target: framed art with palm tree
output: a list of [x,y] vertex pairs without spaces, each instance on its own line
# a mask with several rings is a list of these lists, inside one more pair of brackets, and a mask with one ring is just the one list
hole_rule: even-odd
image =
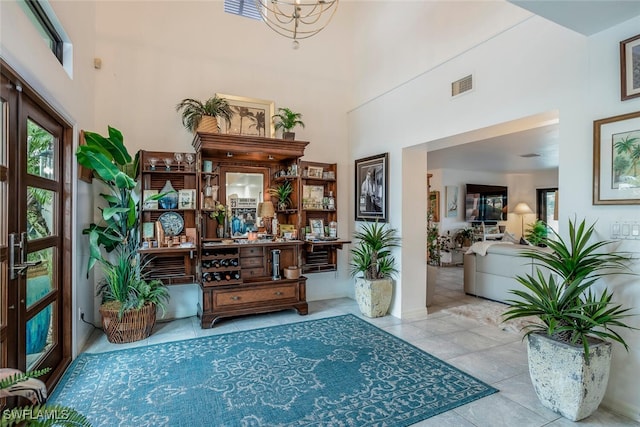
[[593,158],[593,205],[625,205],[640,204],[640,111],[594,121],[593,130],[594,137]]
[[217,93],[216,96],[227,100],[232,112],[229,124],[222,122],[220,124],[221,133],[240,135],[274,138],[275,130],[271,118],[274,114],[275,110],[275,106],[273,101]]

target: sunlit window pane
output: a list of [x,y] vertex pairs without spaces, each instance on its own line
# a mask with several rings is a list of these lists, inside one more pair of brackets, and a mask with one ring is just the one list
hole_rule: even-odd
[[29,119],[27,123],[28,139],[28,148],[27,172],[30,174],[40,176],[44,178],[55,179],[57,172],[55,169],[55,164],[56,140],[53,135]]
[[26,325],[26,336],[27,370],[31,369],[45,356],[47,351],[52,347],[56,339],[55,332],[57,329],[55,326],[56,319],[54,307],[56,303],[51,303],[28,321]]

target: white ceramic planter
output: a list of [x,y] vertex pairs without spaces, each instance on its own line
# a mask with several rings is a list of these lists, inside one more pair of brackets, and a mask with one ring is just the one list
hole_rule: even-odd
[[357,277],[355,280],[355,295],[359,308],[363,315],[373,318],[385,316],[389,309],[393,292],[393,281],[391,278],[375,280],[370,281],[363,278]]
[[528,360],[530,375],[536,394],[543,405],[570,420],[577,421],[589,416],[598,408],[604,396],[607,387],[612,353],[611,342],[601,342],[590,344],[589,348],[590,354],[589,363],[585,360],[583,347],[552,340],[546,336],[532,333],[528,338]]

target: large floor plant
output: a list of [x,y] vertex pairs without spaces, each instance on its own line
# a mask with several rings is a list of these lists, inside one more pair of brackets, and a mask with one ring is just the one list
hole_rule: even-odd
[[[90,225],[83,233],[89,235],[90,251],[88,272],[97,264],[102,266],[104,278],[98,289],[103,304],[109,304],[111,308],[117,307],[117,311],[120,318],[127,310],[139,309],[148,304],[154,305],[153,312],[155,322],[155,305],[163,310],[168,300],[168,290],[159,280],[148,280],[144,273],[144,261],[138,252],[139,236],[139,218],[138,205],[135,195],[136,182],[135,176],[138,165],[138,157],[132,158],[124,144],[122,133],[113,127],[109,127],[109,135],[105,136],[92,132],[84,132],[86,144],[79,147],[76,156],[81,165],[93,171],[94,177],[103,183],[107,191],[100,194],[107,204],[100,208],[101,221]],[[158,198],[165,194],[152,196]]]
[[392,254],[392,249],[400,246],[401,241],[397,234],[397,230],[390,227],[385,224],[376,222],[363,224],[354,234],[354,238],[358,241],[351,251],[352,258],[350,269],[352,276],[356,278],[355,288],[356,300],[362,313],[368,317],[380,317],[386,315],[390,306],[393,292],[393,282],[392,277],[398,272],[395,258]]
[[612,301],[613,293],[603,283],[595,284],[606,276],[630,272],[627,265],[629,258],[623,253],[606,251],[606,246],[613,242],[594,240],[594,225],[587,226],[584,220],[578,224],[570,220],[567,240],[551,229],[552,235],[541,240],[550,249],[546,251],[533,250],[523,251],[520,255],[534,259],[535,274],[515,277],[524,288],[510,291],[518,298],[509,301],[511,307],[505,313],[505,320],[531,316],[537,317],[540,321],[533,321],[525,327],[528,349],[529,370],[535,391],[543,405],[574,421],[587,417],[596,410],[604,396],[608,380],[612,353],[610,341],[618,342],[628,350],[628,346],[623,337],[614,328],[634,328],[625,322],[630,309]]

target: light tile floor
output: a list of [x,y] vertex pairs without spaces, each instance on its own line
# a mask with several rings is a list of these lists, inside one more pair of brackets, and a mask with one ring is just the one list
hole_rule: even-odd
[[[129,344],[109,344],[101,330],[95,330],[84,351],[94,353],[223,333],[346,314],[356,315],[497,388],[500,392],[423,421],[414,425],[422,427],[464,426],[519,427],[562,426],[575,424],[542,406],[536,397],[530,382],[527,365],[526,346],[518,334],[441,312],[445,308],[474,302],[479,300],[464,294],[462,290],[462,267],[445,267],[438,270],[438,282],[434,303],[425,319],[417,320],[403,320],[390,316],[372,319],[361,316],[354,300],[347,298],[309,302],[309,316],[300,316],[294,311],[289,311],[222,320],[213,329],[201,329],[197,317],[174,320],[157,324],[152,336],[145,340]],[[639,423],[602,408],[579,424],[585,426],[640,426]]]

